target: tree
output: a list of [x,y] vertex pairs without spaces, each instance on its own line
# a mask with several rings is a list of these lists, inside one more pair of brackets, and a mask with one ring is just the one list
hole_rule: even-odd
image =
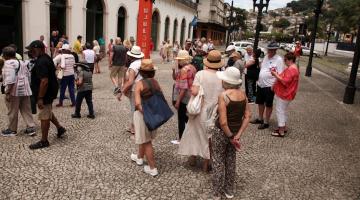
[[292,9],[294,13],[305,12],[309,12],[309,10],[314,10],[312,9],[316,7],[316,0],[304,0],[294,1],[294,0],[287,4],[287,7]]
[[283,18],[282,18],[278,21],[274,21],[273,24],[274,27],[283,29],[283,30],[289,27],[291,24],[287,19]]
[[233,13],[234,11],[236,14],[236,18],[235,16],[233,30],[235,31],[239,31],[240,29],[244,31],[248,28],[247,27],[246,22],[248,13],[245,9],[241,9],[241,8],[234,7]]

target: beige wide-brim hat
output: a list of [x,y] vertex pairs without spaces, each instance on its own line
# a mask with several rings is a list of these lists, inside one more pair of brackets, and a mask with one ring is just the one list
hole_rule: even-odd
[[229,67],[224,71],[220,71],[216,72],[217,77],[221,80],[222,80],[227,83],[230,84],[234,85],[238,85],[242,83],[240,70],[235,67]]
[[131,49],[131,51],[128,51],[127,54],[128,55],[135,58],[143,58],[144,56],[145,55],[141,52],[141,48],[138,46],[133,46]]
[[155,67],[152,61],[152,59],[143,59],[141,63],[140,71],[156,71],[157,69],[157,67]]
[[204,65],[210,68],[217,69],[218,69],[224,66],[224,61],[222,59],[221,52],[217,50],[213,50],[208,53],[207,58],[203,59],[203,61]]
[[192,58],[189,54],[189,52],[185,50],[180,50],[177,57],[174,59],[179,60],[191,60]]

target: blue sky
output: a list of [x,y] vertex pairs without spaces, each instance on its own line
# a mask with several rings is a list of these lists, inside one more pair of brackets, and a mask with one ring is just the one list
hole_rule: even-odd
[[[252,9],[253,5],[253,0],[234,0],[234,6],[242,8],[248,10],[248,9]],[[270,0],[270,4],[269,8],[270,10],[278,8],[285,7],[287,3],[291,2],[293,0]],[[229,2],[227,3],[231,4],[231,0],[225,0],[225,2]],[[265,0],[264,1],[265,3]]]

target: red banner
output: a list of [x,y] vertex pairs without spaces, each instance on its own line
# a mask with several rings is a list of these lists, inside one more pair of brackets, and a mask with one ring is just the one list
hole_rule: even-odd
[[139,0],[139,10],[137,28],[137,45],[141,47],[142,52],[145,54],[145,58],[150,58],[150,41],[151,35],[152,15],[152,0]]

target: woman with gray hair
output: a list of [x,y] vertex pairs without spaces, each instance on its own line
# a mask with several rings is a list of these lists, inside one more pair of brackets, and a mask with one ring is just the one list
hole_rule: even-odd
[[247,102],[246,94],[241,90],[239,90],[242,82],[239,69],[233,67],[229,67],[224,71],[218,71],[216,74],[219,79],[222,80],[222,85],[225,91],[220,94],[218,98],[218,119],[215,120],[215,127],[211,129],[212,134],[212,138],[211,142],[212,146],[213,178],[212,176],[213,182],[214,199],[221,199],[221,195],[224,194],[228,198],[233,198],[236,166],[236,150],[240,150],[240,137],[245,131],[249,123],[251,116],[250,108]]

